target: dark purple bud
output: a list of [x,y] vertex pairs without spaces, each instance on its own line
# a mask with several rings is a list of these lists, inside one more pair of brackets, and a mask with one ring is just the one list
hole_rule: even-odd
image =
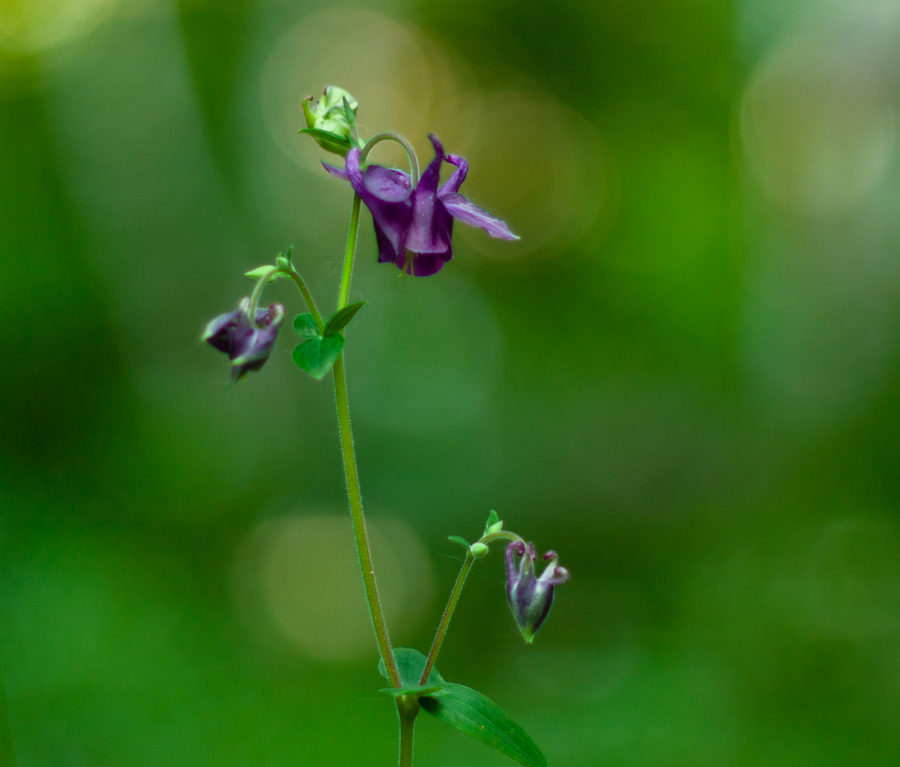
[[[569,572],[558,564],[558,554],[550,550],[542,556],[549,561],[540,577],[536,577],[534,571],[535,549],[533,544],[514,541],[509,544],[506,549],[507,585],[507,596],[515,620],[526,642],[532,643],[535,635],[548,616],[553,600],[554,587],[563,583],[570,578]],[[515,559],[516,555],[521,557],[517,567]]]
[[249,314],[249,298],[244,298],[235,311],[218,316],[208,323],[202,337],[213,347],[228,355],[232,365],[232,382],[240,380],[250,371],[259,371],[271,354],[281,325],[285,316],[285,308],[280,304],[273,304],[267,309],[256,309],[256,324],[251,324]]

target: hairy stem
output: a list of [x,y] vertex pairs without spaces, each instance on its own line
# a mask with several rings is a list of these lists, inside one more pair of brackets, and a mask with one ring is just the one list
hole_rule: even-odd
[[[362,502],[351,427],[343,354],[335,362],[333,369],[342,454],[355,539],[370,613],[379,647],[392,687],[400,687],[402,683],[392,650],[375,577]],[[339,294],[338,311],[347,305],[357,236],[360,206],[360,197],[354,195],[347,249]]]
[[413,767],[413,749],[415,720],[419,711],[419,704],[415,696],[405,695],[398,698],[397,705],[400,722],[400,742],[399,767]]
[[354,194],[352,206],[347,246],[341,282],[337,309],[339,310],[345,307],[349,300],[349,294],[357,239],[361,200],[359,196]]
[[343,356],[342,354],[335,363],[333,369],[342,451],[354,532],[368,603],[380,651],[393,687],[398,687],[402,684],[392,650],[383,613],[373,567],[366,525],[362,505],[350,420]]
[[446,606],[423,671],[419,685],[426,685],[430,674],[433,668],[454,611],[464,586],[466,579],[475,559],[470,550],[463,564]]
[[324,329],[325,323],[305,282],[300,274],[292,267],[285,271],[294,281],[297,285],[313,317],[320,332]]

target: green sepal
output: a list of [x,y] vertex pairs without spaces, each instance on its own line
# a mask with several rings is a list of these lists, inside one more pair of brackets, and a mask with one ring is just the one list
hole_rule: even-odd
[[305,339],[313,339],[319,336],[319,332],[318,327],[311,313],[304,313],[295,317],[293,323],[293,327],[296,333],[301,337]]
[[317,380],[321,380],[331,368],[340,355],[344,344],[343,336],[336,334],[327,337],[318,336],[295,347],[292,356],[296,365]]
[[501,531],[503,524],[495,510],[491,510],[485,528],[485,535],[492,533]]
[[287,252],[281,252],[276,259],[276,265],[285,270],[292,268],[292,253],[293,247],[292,245],[288,247]]
[[323,149],[340,155],[345,156],[352,146],[350,140],[336,134],[324,130],[313,128],[305,128],[298,131],[300,133],[311,135],[319,144]]
[[347,306],[335,312],[327,322],[324,329],[323,334],[327,336],[338,332],[348,325],[358,311],[364,306],[366,302],[362,301]]
[[442,689],[442,685],[434,686],[418,686],[395,688],[385,688],[378,690],[379,693],[386,694],[394,697],[398,697],[402,695],[413,695],[418,697],[436,692]]
[[460,684],[445,683],[440,691],[419,698],[419,703],[424,710],[436,718],[491,747],[525,767],[547,767],[546,759],[530,736],[495,703],[477,691]]
[[463,538],[459,536],[449,536],[447,539],[462,546],[469,550],[470,544]]
[[343,113],[348,125],[350,126],[351,130],[355,127],[355,113],[351,107],[345,95],[342,99]]
[[[414,688],[419,687],[419,683],[427,661],[427,657],[419,651],[411,648],[395,647],[393,651],[394,657],[402,683],[404,688]],[[432,668],[427,681],[427,686],[441,686],[445,684],[444,680],[436,668]],[[385,678],[390,679],[382,658],[378,664],[379,673]]]
[[[245,276],[254,280],[260,280],[266,273],[274,268],[273,265],[265,265],[245,273]],[[280,271],[276,271],[268,281],[268,283],[274,283],[278,278],[289,276]]]

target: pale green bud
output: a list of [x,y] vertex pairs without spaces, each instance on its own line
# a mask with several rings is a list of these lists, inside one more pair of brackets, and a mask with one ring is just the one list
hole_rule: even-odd
[[320,146],[327,151],[345,156],[351,148],[359,145],[355,129],[355,120],[358,102],[349,92],[336,86],[326,86],[323,95],[314,105],[312,96],[306,96],[302,102],[307,128],[299,132],[311,134]]

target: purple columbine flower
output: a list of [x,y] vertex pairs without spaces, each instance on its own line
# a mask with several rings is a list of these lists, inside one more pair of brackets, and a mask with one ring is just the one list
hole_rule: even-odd
[[[534,544],[515,541],[509,544],[506,549],[507,585],[507,596],[515,620],[526,642],[532,643],[535,635],[549,614],[553,600],[554,586],[564,583],[570,576],[569,572],[558,564],[558,555],[553,551],[546,552],[542,558],[550,561],[540,576],[535,578],[534,565],[536,554]],[[522,557],[517,569],[515,559],[516,554]]]
[[202,337],[213,347],[227,354],[232,364],[232,382],[237,381],[245,377],[248,371],[259,371],[271,354],[281,325],[285,316],[285,307],[277,303],[273,304],[267,309],[256,309],[256,327],[250,324],[249,309],[249,298],[244,298],[235,311],[218,316],[208,323]]
[[[452,231],[454,219],[485,230],[492,237],[509,240],[519,239],[503,221],[491,215],[457,192],[468,174],[468,163],[461,157],[445,153],[441,144],[433,133],[428,136],[434,147],[435,157],[425,170],[414,190],[410,178],[405,172],[376,165],[369,165],[363,170],[360,166],[360,150],[354,148],[347,153],[345,170],[323,163],[327,171],[339,179],[349,180],[353,188],[372,213],[374,223],[380,263],[392,262],[408,274],[421,277],[435,275],[452,257]],[[454,165],[456,169],[446,183],[438,188],[442,161]]]

